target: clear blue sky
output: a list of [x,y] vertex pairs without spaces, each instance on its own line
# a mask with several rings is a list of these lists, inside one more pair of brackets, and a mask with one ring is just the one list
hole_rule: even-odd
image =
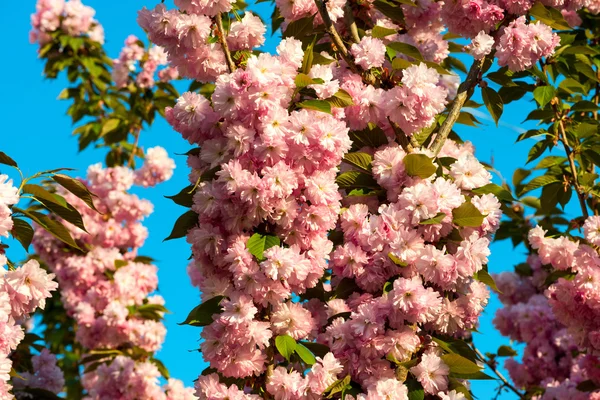
[[[5,48],[0,70],[3,81],[0,99],[0,149],[17,160],[25,174],[30,175],[38,171],[61,167],[76,168],[75,174],[83,176],[88,165],[102,161],[105,155],[102,151],[90,150],[77,154],[77,141],[71,134],[70,118],[64,114],[68,104],[55,99],[67,82],[63,77],[53,81],[45,80],[42,75],[43,63],[36,57],[36,47],[28,43],[29,19],[35,7],[34,0],[0,1],[0,37],[4,38]],[[184,157],[174,155],[184,153],[191,147],[159,117],[151,130],[142,132],[141,143],[145,148],[157,145],[164,146],[177,163],[174,177],[168,182],[151,189],[137,191],[138,195],[152,201],[155,207],[154,214],[144,222],[151,233],[141,253],[155,258],[159,267],[159,289],[172,313],[166,316],[167,338],[158,356],[163,360],[173,376],[190,385],[205,366],[200,353],[192,351],[198,347],[199,332],[197,328],[177,325],[199,301],[198,291],[192,287],[185,271],[190,253],[189,247],[183,239],[161,242],[169,233],[174,221],[185,210],[162,196],[174,194],[187,184],[187,168]],[[534,124],[521,122],[533,106],[527,99],[506,106],[499,128],[484,115],[480,119],[485,124],[477,129],[460,125],[456,128],[463,138],[475,143],[479,159],[493,164],[509,182],[515,169],[523,164],[532,143],[527,141],[515,144],[517,131],[531,128]],[[94,7],[97,12],[96,17],[104,26],[106,34],[106,48],[110,57],[116,58],[126,37],[132,33],[144,38],[144,34],[135,22],[138,9],[145,6],[152,9],[160,0],[134,1],[100,0],[84,0],[84,4]],[[483,352],[494,351],[502,344],[508,344],[508,340],[495,331],[491,322],[499,303],[494,296],[481,319],[480,333],[475,336],[476,343]],[[514,250],[508,240],[493,244],[489,267],[490,272],[510,271],[514,265],[524,260],[523,249]],[[482,382],[472,385],[478,399],[489,399],[494,395],[495,382]],[[263,3],[256,8],[266,21],[270,21],[270,3]],[[266,49],[271,50],[277,44],[268,31]],[[501,399],[513,399],[517,397],[506,394]]]

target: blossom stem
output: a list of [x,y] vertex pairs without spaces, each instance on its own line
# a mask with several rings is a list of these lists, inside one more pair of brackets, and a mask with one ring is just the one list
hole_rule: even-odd
[[562,118],[557,114],[558,121],[558,125],[560,134],[560,140],[562,143],[569,162],[570,167],[572,175],[573,183],[576,192],[578,197],[581,209],[584,217],[588,219],[589,215],[585,201],[586,196],[578,180],[577,175],[577,169],[575,164],[574,155],[570,147],[564,126]]
[[430,148],[430,149],[436,156],[441,150],[445,141],[448,137],[454,124],[460,115],[461,110],[465,103],[471,96],[479,80],[479,76],[488,57],[485,57],[480,60],[475,60],[471,67],[465,80],[460,85],[457,91],[457,94],[451,106],[450,105],[448,116],[442,124]]
[[478,349],[473,346],[474,351],[494,373],[503,383],[504,386],[508,388],[516,394],[521,399],[525,398],[523,394],[511,384],[503,374],[498,370],[494,364],[481,353],[479,349]]
[[412,153],[414,150],[413,144],[410,142],[407,136],[400,128],[397,124],[391,121],[388,116],[388,120],[394,131],[396,138],[396,140],[401,146],[406,153]]
[[344,7],[344,17],[349,27],[350,32],[352,38],[354,42],[359,43],[360,41],[360,37],[358,31],[358,30],[351,6],[349,2],[347,2]]
[[139,144],[139,140],[141,132],[141,129],[135,129],[134,134],[135,140],[129,157],[128,164],[130,168],[133,168],[135,157]]
[[222,14],[217,14],[215,18],[218,33],[217,35],[225,56],[227,65],[230,72],[236,71],[236,67],[231,55],[227,42],[223,25],[222,18]]

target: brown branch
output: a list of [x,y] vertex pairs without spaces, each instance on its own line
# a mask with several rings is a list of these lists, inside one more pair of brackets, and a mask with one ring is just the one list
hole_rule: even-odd
[[494,373],[503,383],[504,386],[508,388],[516,394],[520,399],[524,399],[525,395],[523,394],[510,383],[496,367],[491,361],[486,359],[484,355],[473,345],[473,348],[475,352],[483,361]]
[[229,71],[232,72],[236,70],[236,67],[231,55],[227,42],[225,35],[225,31],[224,31],[222,19],[222,14],[218,13],[215,18],[218,33],[217,35],[225,56]]
[[317,7],[319,13],[324,22],[325,28],[337,50],[340,55],[348,65],[352,72],[360,74],[360,68],[355,64],[353,59],[345,45],[341,37],[337,31],[330,17],[324,0],[314,0]]
[[[388,116],[388,120],[393,129],[395,134],[396,140],[400,145],[406,153],[412,153],[416,147],[412,144],[407,136],[397,124],[391,121]],[[417,147],[419,147],[417,143]]]
[[557,112],[558,123],[560,136],[560,140],[562,143],[569,162],[570,167],[572,175],[573,182],[578,198],[583,215],[586,219],[589,215],[585,201],[586,196],[578,180],[577,175],[577,169],[575,164],[574,155],[569,145],[568,139],[562,118],[558,114],[556,107],[554,105],[555,112]]
[[360,41],[360,37],[358,31],[358,29],[356,23],[351,6],[349,2],[348,1],[345,5],[344,10],[344,16],[345,20],[348,25],[350,33],[352,38],[355,43],[359,43]]
[[133,134],[135,138],[131,153],[128,162],[128,166],[133,169],[135,157],[138,149],[139,139],[141,135],[141,128],[135,128]]
[[480,60],[475,60],[472,65],[465,80],[460,85],[457,91],[457,94],[451,106],[450,105],[448,116],[441,126],[430,148],[430,149],[436,156],[441,150],[445,141],[448,137],[454,125],[460,114],[461,110],[465,103],[471,96],[479,80],[479,76],[487,57],[485,57]]

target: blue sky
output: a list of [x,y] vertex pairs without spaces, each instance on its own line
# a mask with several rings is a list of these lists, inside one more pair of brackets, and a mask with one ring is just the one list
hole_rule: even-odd
[[[43,63],[36,57],[36,46],[29,44],[28,38],[30,14],[34,11],[36,1],[0,1],[0,37],[5,38],[4,62],[0,66],[0,76],[4,77],[0,102],[0,113],[3,123],[0,129],[0,150],[6,152],[18,161],[24,173],[30,175],[38,171],[61,167],[76,168],[75,175],[84,175],[88,165],[103,161],[104,152],[91,149],[78,154],[76,138],[71,135],[72,129],[69,116],[64,115],[69,103],[55,99],[67,83],[64,77],[53,81],[45,80],[42,75]],[[158,117],[151,130],[142,132],[141,143],[146,148],[157,145],[164,146],[177,163],[174,178],[156,188],[137,190],[137,194],[153,202],[156,211],[145,222],[151,234],[141,252],[156,259],[159,270],[159,293],[166,298],[167,308],[173,313],[166,315],[167,339],[158,356],[163,360],[173,376],[190,385],[204,367],[200,352],[193,351],[198,347],[199,328],[177,325],[199,301],[198,290],[192,287],[185,271],[190,253],[189,245],[182,239],[166,242],[162,241],[169,233],[175,219],[185,210],[162,196],[175,194],[187,184],[188,169],[183,156],[175,156],[186,152],[191,147],[163,120]],[[458,125],[456,129],[463,138],[474,142],[479,160],[492,163],[510,183],[514,169],[523,165],[532,143],[528,141],[515,143],[518,132],[534,127],[532,123],[521,123],[533,105],[528,99],[506,105],[500,126],[496,127],[482,107],[476,111],[478,117],[484,124],[478,129]],[[116,58],[126,37],[132,33],[144,38],[144,34],[135,22],[138,9],[144,6],[152,9],[160,0],[134,1],[100,0],[88,0],[83,3],[97,9],[96,17],[104,26],[106,34],[106,48],[110,57]],[[499,303],[494,296],[481,319],[480,334],[476,334],[475,341],[482,352],[494,351],[502,344],[508,344],[508,340],[495,331],[491,322]],[[508,241],[493,243],[489,266],[491,272],[510,270],[524,259],[524,249],[514,250]],[[473,383],[476,396],[481,399],[493,398],[495,382]],[[265,21],[270,21],[270,3],[262,3],[256,8]],[[267,50],[273,49],[277,41],[268,34]],[[500,399],[515,399],[515,395],[505,394]],[[495,183],[502,182],[495,176]]]

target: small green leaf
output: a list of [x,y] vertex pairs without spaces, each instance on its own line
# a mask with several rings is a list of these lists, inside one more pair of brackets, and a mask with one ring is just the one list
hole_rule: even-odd
[[395,70],[402,70],[410,67],[414,65],[416,65],[409,61],[402,58],[394,58],[392,62],[392,68]]
[[13,207],[14,212],[20,212],[31,219],[56,238],[75,249],[83,251],[77,244],[72,237],[68,229],[61,223],[50,218],[46,215],[32,210],[26,210]]
[[224,297],[225,296],[216,296],[204,302],[193,309],[188,315],[185,321],[184,321],[178,325],[206,326],[213,322],[213,315],[216,315],[222,312],[222,308],[220,304]]
[[303,73],[299,73],[296,77],[295,80],[295,84],[298,89],[306,87],[313,84],[321,84],[324,82],[321,78],[314,79]]
[[13,217],[13,227],[11,231],[12,236],[19,241],[27,252],[32,240],[34,235],[34,231],[29,223],[21,219]]
[[389,254],[388,252],[388,258],[397,265],[401,267],[406,267],[408,264],[400,259],[390,252]]
[[117,129],[121,122],[121,120],[117,118],[111,118],[109,119],[108,119],[103,123],[100,135],[103,136]]
[[323,344],[312,342],[302,341],[297,343],[300,344],[309,349],[315,356],[323,358],[327,353],[331,352],[330,351],[329,347]]
[[302,108],[314,110],[331,114],[331,105],[328,101],[322,100],[306,100],[304,101],[297,104],[297,105]]
[[195,185],[189,185],[181,190],[178,194],[170,196],[164,196],[170,199],[175,203],[182,206],[190,208],[193,204],[193,198],[195,191]]
[[371,171],[372,156],[370,154],[362,152],[355,152],[351,153],[347,153],[344,157],[344,161],[350,164],[359,168],[360,169],[370,173]]
[[389,44],[386,46],[395,51],[410,57],[416,60],[420,61],[424,61],[424,59],[419,50],[419,49],[412,45],[406,43],[400,42],[394,42]]
[[165,241],[180,238],[186,236],[189,230],[198,225],[198,214],[191,210],[189,210],[183,214],[177,219],[169,236],[162,241]]
[[540,86],[533,90],[533,94],[534,98],[541,108],[544,108],[555,96],[555,89],[551,86]]
[[337,380],[337,381],[332,384],[327,388],[324,390],[323,395],[327,394],[328,395],[324,398],[331,398],[337,393],[341,392],[347,388],[350,384],[351,380],[351,377],[352,376],[348,375],[342,379]]
[[357,171],[348,171],[341,174],[336,178],[336,182],[341,189],[349,189],[372,188],[377,189],[380,187],[371,175],[363,172]]
[[427,225],[440,224],[442,221],[446,216],[446,214],[444,213],[438,213],[435,217],[425,220],[419,222],[420,225]]
[[519,194],[520,196],[528,192],[545,186],[554,183],[563,181],[559,177],[550,175],[543,175],[533,179],[529,182],[524,187]]
[[474,374],[480,372],[482,368],[472,361],[458,354],[454,353],[446,354],[441,356],[443,362],[448,365],[451,373],[462,374]]
[[305,36],[313,32],[313,21],[315,17],[313,14],[313,16],[307,17],[291,22],[283,33],[283,38],[293,37],[297,39],[301,39]]
[[483,269],[482,269],[475,274],[475,279],[487,285],[491,288],[496,292],[500,292],[501,293],[498,289],[496,284],[493,278],[489,273],[489,272]]
[[297,341],[288,335],[280,335],[275,338],[275,344],[278,351],[286,360],[290,361],[290,358],[295,351],[297,346]]
[[17,168],[18,168],[18,166],[16,162],[10,157],[5,153],[0,151],[0,164],[2,164]]
[[503,106],[504,104],[502,99],[498,93],[494,90],[490,86],[482,88],[482,97],[485,105],[498,127],[498,122],[503,112]]
[[316,363],[316,359],[312,352],[306,347],[300,343],[297,343],[296,346],[295,351],[302,360],[306,364],[310,366]]
[[403,160],[405,167],[406,173],[410,176],[415,177],[419,177],[425,179],[431,176],[436,172],[437,168],[433,163],[431,158],[423,154],[412,153],[405,156]]
[[78,180],[62,174],[54,174],[51,178],[63,187],[74,195],[82,200],[93,210],[98,211],[94,205],[93,201],[93,197],[96,197],[82,182]]
[[503,357],[509,357],[516,356],[519,354],[512,347],[505,345],[503,345],[499,347],[497,351],[497,355]]
[[329,103],[331,107],[342,108],[354,105],[353,99],[349,93],[342,89],[339,89],[334,95],[324,100]]
[[397,33],[397,30],[389,28],[385,28],[385,27],[379,25],[375,25],[372,30],[370,35],[374,38],[382,38],[387,36],[392,35]]
[[479,227],[483,222],[484,216],[473,204],[469,202],[465,202],[460,206],[452,211],[453,217],[453,223],[458,226],[463,227]]
[[471,190],[475,194],[481,195],[486,194],[494,194],[499,200],[511,202],[515,200],[511,193],[507,190],[500,186],[496,184],[491,183],[482,187]]
[[272,235],[264,235],[259,233],[255,233],[247,240],[246,247],[248,250],[257,260],[262,261],[265,259],[264,255],[264,251],[272,247],[276,246],[280,246],[281,243],[279,237]]

